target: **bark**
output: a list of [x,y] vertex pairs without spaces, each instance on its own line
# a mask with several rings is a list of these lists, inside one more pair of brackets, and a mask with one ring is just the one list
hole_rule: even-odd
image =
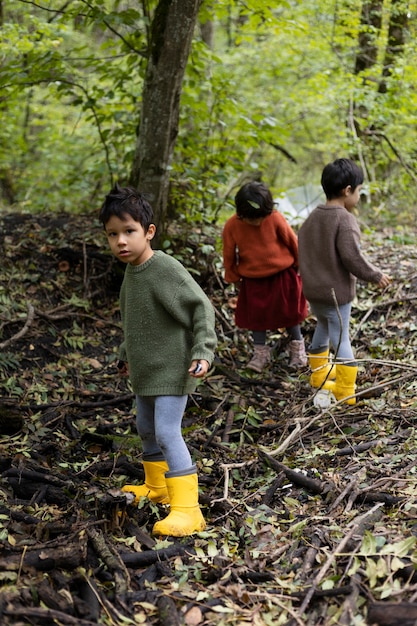
[[417,619],[417,604],[413,603],[403,602],[397,603],[379,602],[370,605],[368,609],[367,622],[372,625],[389,626],[415,626]]
[[130,183],[148,195],[155,214],[155,223],[158,228],[157,241],[163,231],[167,203],[170,167],[178,131],[180,98],[185,70],[201,0],[160,0],[151,25],[149,58],[146,71],[141,107],[139,133],[137,140],[133,165],[130,177]]
[[39,571],[47,572],[59,568],[69,571],[74,570],[85,563],[86,555],[86,541],[80,536],[76,542],[55,546],[50,548],[46,547],[39,549],[29,549],[22,554],[18,553],[14,554],[10,553],[4,558],[0,559],[0,568],[4,571],[25,571],[29,568],[34,568]]
[[382,79],[379,86],[379,93],[386,93],[387,89],[387,84],[386,80],[391,74],[396,61],[396,57],[404,51],[404,47],[408,23],[408,4],[402,0],[392,0],[391,10],[388,29],[388,39],[385,54],[382,75]]
[[157,601],[158,612],[161,626],[180,626],[181,622],[180,618],[176,609],[174,601],[168,596],[162,595]]
[[382,0],[365,0],[362,5],[361,21],[358,39],[359,49],[356,57],[355,66],[355,73],[357,74],[371,67],[376,63],[378,51],[378,36],[380,32],[382,21],[382,14],[383,4]]

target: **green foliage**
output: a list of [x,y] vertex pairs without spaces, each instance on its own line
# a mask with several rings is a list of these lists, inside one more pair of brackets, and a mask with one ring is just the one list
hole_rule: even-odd
[[[414,14],[410,14],[409,39],[386,80],[385,94],[378,91],[387,39],[390,2],[384,3],[383,28],[375,36],[379,52],[376,64],[356,76],[354,72],[362,2],[338,3],[323,1],[318,12],[316,2],[279,2],[223,0],[203,3],[199,22],[213,24],[213,45],[210,49],[197,28],[181,97],[181,122],[172,165],[169,220],[182,216],[191,222],[216,221],[221,211],[230,211],[233,194],[245,178],[262,178],[276,193],[309,182],[317,184],[323,165],[340,154],[355,157],[364,165],[372,197],[369,209],[385,220],[408,221],[416,172],[414,143],[409,129],[414,127],[416,62]],[[63,8],[57,0],[50,0],[48,8],[6,0],[0,42],[0,111],[4,122],[0,129],[0,182],[5,200],[26,211],[65,210],[78,211],[96,207],[113,179],[127,180],[133,160],[148,42],[148,28],[157,2],[148,3],[148,13],[136,2],[119,3],[112,0],[74,1]]]

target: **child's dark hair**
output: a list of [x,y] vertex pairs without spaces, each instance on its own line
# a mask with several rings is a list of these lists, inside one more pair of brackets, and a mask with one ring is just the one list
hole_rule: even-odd
[[362,169],[352,160],[344,158],[340,158],[331,163],[327,164],[323,170],[321,180],[321,184],[327,199],[329,200],[337,198],[342,195],[342,190],[351,185],[352,191],[364,182],[364,177]]
[[122,187],[116,184],[107,195],[99,213],[99,218],[104,227],[112,216],[115,216],[122,220],[126,220],[126,215],[128,215],[141,224],[145,232],[147,232],[154,219],[153,211],[151,206],[143,194],[134,188],[128,186]]
[[274,202],[270,191],[264,183],[260,182],[248,182],[240,188],[235,197],[236,214],[241,219],[255,219],[261,217],[266,217],[272,213],[274,206]]

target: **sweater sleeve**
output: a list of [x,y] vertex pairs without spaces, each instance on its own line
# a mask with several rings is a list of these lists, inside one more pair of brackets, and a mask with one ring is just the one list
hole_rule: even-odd
[[361,253],[360,244],[360,232],[354,216],[351,216],[354,221],[340,229],[337,238],[337,248],[343,264],[350,273],[358,279],[364,282],[379,283],[382,277],[383,273],[366,259]]
[[193,343],[191,351],[191,360],[195,360],[203,359],[207,361],[211,364],[214,358],[214,353],[217,343],[217,337],[215,331],[215,318],[213,306],[200,287],[191,276],[185,278],[178,287],[170,309],[171,315],[180,323],[191,331],[193,336]]
[[[122,324],[123,324],[124,309],[125,303],[125,285],[124,280],[120,289],[119,300],[119,306]],[[127,360],[127,356],[125,342],[124,340],[120,345],[118,355],[119,360],[126,362]]]

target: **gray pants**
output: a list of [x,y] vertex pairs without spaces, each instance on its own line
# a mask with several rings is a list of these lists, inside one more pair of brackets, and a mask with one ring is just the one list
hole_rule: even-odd
[[[352,361],[354,358],[349,336],[349,329],[351,310],[351,303],[340,305],[337,310],[336,307],[315,302],[310,302],[311,309],[317,320],[317,325],[313,335],[312,342],[309,350],[312,354],[323,352],[331,346],[338,360]],[[353,365],[355,363],[348,363]]]
[[166,396],[146,397],[136,396],[136,406],[137,410],[136,421],[137,430],[142,442],[143,450],[143,459],[148,461],[166,460],[169,470],[177,475],[183,470],[189,470],[192,466],[191,456],[183,438],[181,427],[183,415],[187,404],[187,395],[183,396]]

